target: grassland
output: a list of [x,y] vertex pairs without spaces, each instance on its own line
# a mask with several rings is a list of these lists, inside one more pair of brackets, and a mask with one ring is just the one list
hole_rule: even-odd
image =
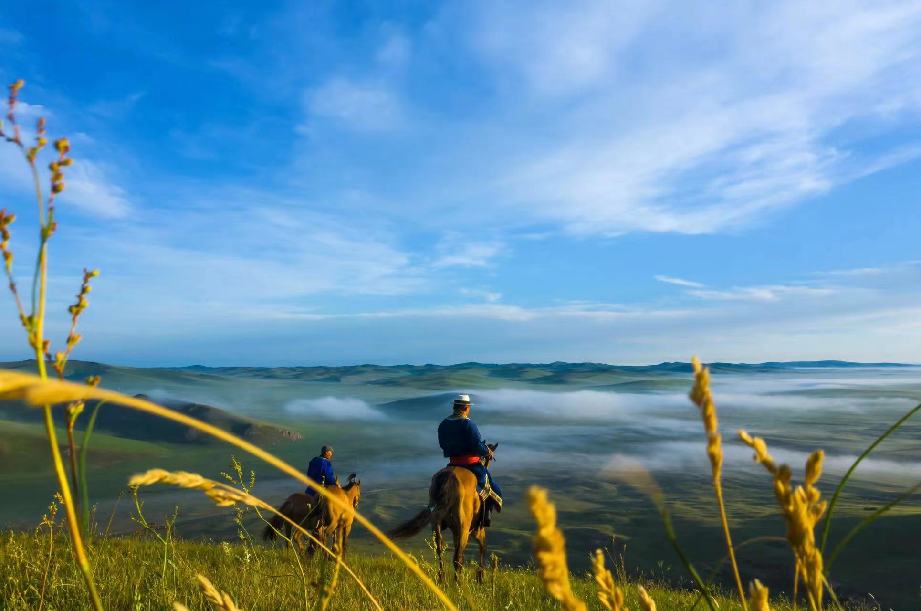
[[[206,575],[217,587],[229,593],[241,608],[249,610],[312,608],[318,595],[317,583],[323,580],[329,563],[318,556],[306,562],[302,576],[289,548],[171,540],[167,546],[143,537],[96,539],[90,549],[100,592],[109,609],[167,609],[177,600],[196,610],[208,608],[195,582],[196,572]],[[86,600],[64,538],[57,536],[49,556],[50,539],[45,530],[34,533],[4,533],[0,539],[0,574],[8,577],[0,586],[0,607],[12,610],[36,610],[41,604],[50,609],[84,609]],[[475,583],[470,572],[458,583],[448,581],[447,592],[464,609],[559,609],[559,604],[548,596],[531,566],[516,568],[489,569],[482,584]],[[355,553],[346,559],[385,609],[437,609],[437,601],[393,558]],[[671,588],[653,580],[642,580],[661,610],[690,608],[698,597],[694,591]],[[354,582],[342,574],[339,578],[331,609],[372,608]],[[587,574],[574,579],[574,589],[594,610],[603,608],[595,600],[595,585]],[[638,609],[635,582],[626,587],[627,604]],[[737,601],[719,596],[720,610],[739,609]],[[428,574],[435,575],[430,559],[420,555],[416,557]],[[782,611],[791,607],[785,601],[776,600],[773,609]]]
[[[338,472],[358,471],[365,485],[360,510],[382,528],[391,527],[425,504],[428,478],[442,463],[432,434],[453,392],[461,388],[474,393],[477,424],[489,439],[502,442],[494,472],[506,491],[508,504],[490,532],[490,548],[500,556],[502,567],[524,566],[530,561],[533,523],[523,499],[528,486],[537,483],[550,489],[567,536],[571,567],[581,575],[588,569],[588,553],[600,546],[625,555],[629,579],[649,578],[679,590],[691,584],[663,535],[661,521],[647,497],[611,479],[608,472],[623,456],[647,464],[667,495],[680,541],[698,568],[725,589],[731,584],[712,499],[699,419],[686,397],[690,377],[677,365],[634,369],[591,365],[460,365],[452,367],[233,368],[136,369],[77,362],[71,376],[105,373],[105,385],[129,394],[148,393],[218,406],[228,413],[297,431],[304,439],[278,441],[271,450],[294,465],[304,465],[323,442],[335,445]],[[851,459],[921,395],[918,371],[907,368],[737,368],[727,365],[715,379],[727,454],[725,483],[728,512],[737,545],[755,537],[782,537],[784,530],[769,479],[731,435],[740,426],[765,436],[780,458],[801,471],[805,453],[821,446],[829,456],[820,488],[827,497]],[[916,608],[921,577],[914,565],[921,540],[921,513],[916,500],[910,499],[855,539],[835,564],[832,581],[840,597],[853,601],[877,600],[894,609]],[[131,475],[152,467],[192,470],[216,479],[228,465],[231,451],[222,445],[147,441],[100,430],[93,434],[88,463],[91,498],[101,529],[113,515],[111,532],[124,536],[135,532],[130,502],[117,500]],[[33,422],[0,421],[0,486],[17,493],[0,506],[0,526],[31,530],[55,489],[44,430]],[[864,517],[921,478],[916,440],[921,434],[921,422],[911,421],[864,464],[840,501],[830,545]],[[179,505],[176,532],[187,540],[238,541],[231,515],[195,493],[153,488],[143,493],[146,514],[160,524]],[[748,544],[738,551],[744,581],[757,577],[782,596],[791,589],[792,562],[787,543],[773,539]],[[256,494],[275,505],[300,486],[257,463],[246,462],[257,474]],[[353,531],[353,549],[371,559],[383,551],[364,530]],[[429,551],[421,538],[406,544],[414,555],[425,558]],[[333,403],[335,410],[320,410],[324,401]]]

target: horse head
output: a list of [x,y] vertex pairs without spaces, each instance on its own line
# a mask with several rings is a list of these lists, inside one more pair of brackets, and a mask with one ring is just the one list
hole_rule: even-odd
[[499,444],[498,442],[491,444],[486,444],[489,451],[487,456],[485,458],[485,466],[488,467],[490,463],[495,459],[494,455],[495,451]]
[[357,507],[360,497],[360,481],[357,477],[357,473],[350,473],[347,479],[347,484],[343,488],[347,493],[352,502],[353,507]]

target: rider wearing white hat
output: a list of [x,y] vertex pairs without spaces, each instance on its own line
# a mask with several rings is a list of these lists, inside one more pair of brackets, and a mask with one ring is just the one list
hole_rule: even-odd
[[438,440],[444,456],[450,459],[449,465],[464,467],[470,470],[477,476],[478,488],[483,488],[487,478],[493,491],[501,498],[501,490],[480,460],[489,455],[490,451],[484,441],[475,423],[468,418],[472,404],[469,394],[459,394],[453,401],[453,414],[442,421],[438,428]]

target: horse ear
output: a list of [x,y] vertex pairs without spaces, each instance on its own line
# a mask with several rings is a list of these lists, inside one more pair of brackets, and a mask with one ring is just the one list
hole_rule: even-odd
[[355,473],[350,473],[347,479],[348,482],[350,483],[356,480],[357,476],[357,474]]

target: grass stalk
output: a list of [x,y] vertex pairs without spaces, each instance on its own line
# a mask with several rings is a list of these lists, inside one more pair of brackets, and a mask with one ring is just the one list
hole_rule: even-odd
[[920,490],[921,490],[921,482],[919,482],[888,503],[879,508],[862,520],[847,533],[832,551],[826,564],[826,575],[830,575],[831,569],[834,562],[838,556],[846,547],[854,537],[884,514]]
[[897,430],[908,420],[921,410],[921,404],[918,404],[904,415],[884,432],[861,453],[849,468],[837,486],[829,502],[823,525],[820,548],[823,555],[827,545],[830,532],[831,519],[835,509],[838,498],[853,473],[862,461],[883,441],[890,435]]
[[711,480],[717,502],[723,536],[725,540],[735,582],[743,610],[747,611],[748,605],[738,566],[732,541],[725,504],[721,477],[723,458],[722,439],[718,427],[717,413],[710,386],[709,369],[702,366],[698,358],[693,356],[692,361],[695,377],[695,382],[690,394],[690,399],[699,407],[707,437],[707,452],[711,467]]
[[116,392],[60,380],[41,379],[33,375],[0,369],[0,398],[23,400],[33,406],[79,400],[103,400],[127,408],[150,414],[188,426],[239,448],[316,491],[330,502],[346,511],[354,512],[355,519],[391,551],[400,561],[404,563],[441,602],[445,608],[456,611],[456,606],[425,572],[398,546],[368,519],[349,505],[327,491],[296,468],[269,452],[259,447],[215,426],[145,400],[127,396]]
[[86,461],[89,443],[92,435],[99,410],[104,402],[96,402],[93,410],[91,413],[85,429],[81,438],[79,458],[77,469],[79,474],[80,496],[82,500],[82,519],[84,527],[84,532],[89,533],[90,511],[88,484],[86,473]]

